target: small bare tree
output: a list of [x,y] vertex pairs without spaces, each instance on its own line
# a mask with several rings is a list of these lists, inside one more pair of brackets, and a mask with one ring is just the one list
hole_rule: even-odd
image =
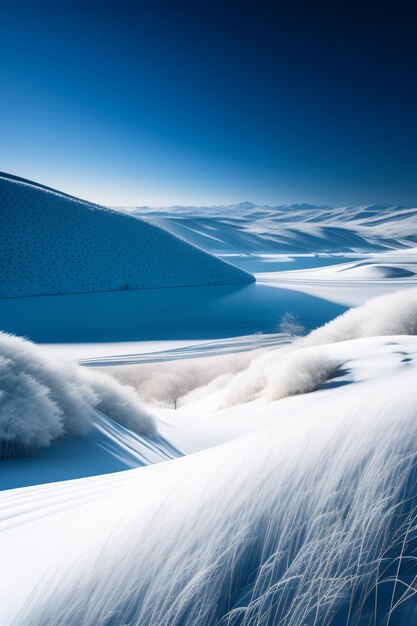
[[255,349],[259,347],[260,346],[262,342],[262,338],[263,334],[262,331],[256,331],[254,334],[254,347]]
[[299,323],[296,317],[291,312],[286,312],[281,318],[280,322],[277,326],[277,330],[284,334],[294,337],[302,335],[304,331],[304,326]]

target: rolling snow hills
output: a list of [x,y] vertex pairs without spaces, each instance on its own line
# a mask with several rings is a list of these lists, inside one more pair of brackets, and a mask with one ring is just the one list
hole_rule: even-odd
[[144,207],[125,209],[128,213],[162,226],[209,251],[221,254],[245,253],[250,254],[268,252],[297,254],[327,252],[374,252],[415,246],[417,242],[417,209],[377,204],[373,205],[335,208],[305,204],[271,206],[258,206],[246,202],[235,205],[208,207],[171,207],[163,209]]

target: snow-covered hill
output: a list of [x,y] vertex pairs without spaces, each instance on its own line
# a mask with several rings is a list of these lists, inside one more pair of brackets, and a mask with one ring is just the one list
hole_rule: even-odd
[[183,286],[236,284],[253,282],[253,278],[250,274],[214,257],[160,228],[127,215],[86,202],[46,187],[5,174],[0,174],[0,297],[11,297],[67,293],[97,292]]
[[162,226],[209,251],[217,253],[243,253],[272,252],[278,253],[357,252],[381,251],[417,245],[417,209],[377,204],[373,205],[335,208],[305,204],[271,206],[258,206],[245,202],[236,205],[207,207],[170,207],[163,209],[152,209],[147,207],[125,210],[132,214]]

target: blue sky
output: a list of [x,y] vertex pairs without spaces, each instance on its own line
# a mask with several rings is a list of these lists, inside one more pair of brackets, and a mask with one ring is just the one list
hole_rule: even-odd
[[247,200],[272,204],[307,201],[335,205],[383,202],[417,206],[417,128],[415,108],[417,64],[416,17],[400,2],[385,12],[377,3],[364,4],[358,14],[352,5],[340,3],[221,2],[105,2],[16,2],[3,6],[0,27],[1,96],[0,101],[0,170],[38,181],[88,199],[113,205],[209,204]]

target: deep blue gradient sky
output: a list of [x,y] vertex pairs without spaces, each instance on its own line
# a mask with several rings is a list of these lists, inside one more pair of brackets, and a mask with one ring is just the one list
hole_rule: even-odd
[[1,96],[0,101],[0,170],[26,177],[92,200],[114,205],[208,204],[249,200],[259,203],[315,202],[335,205],[383,202],[417,206],[417,19],[410,6],[396,2],[386,11],[376,2],[357,9],[350,3],[324,2],[140,2],[37,2],[16,0],[2,4],[0,23]]

